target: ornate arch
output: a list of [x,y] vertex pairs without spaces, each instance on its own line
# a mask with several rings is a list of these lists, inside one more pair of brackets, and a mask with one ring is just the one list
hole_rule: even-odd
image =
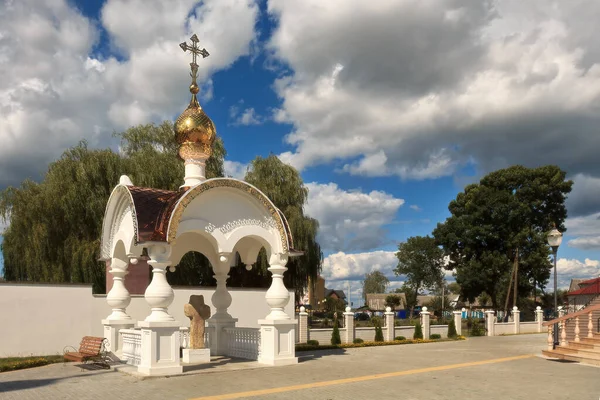
[[[289,238],[291,237],[287,223],[282,217],[279,211],[263,192],[252,185],[245,182],[229,178],[215,178],[206,181],[188,190],[179,200],[176,204],[170,217],[167,233],[167,241],[170,243],[175,241],[181,217],[188,206],[193,200],[202,194],[213,189],[226,187],[239,190],[257,199],[262,206],[270,215],[279,234],[279,238],[281,242],[282,248],[285,253],[289,252],[291,245]],[[263,224],[268,222],[259,222]]]

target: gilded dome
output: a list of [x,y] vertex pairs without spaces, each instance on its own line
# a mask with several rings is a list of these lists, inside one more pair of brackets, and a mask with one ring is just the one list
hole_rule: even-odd
[[192,92],[193,94],[191,102],[187,108],[176,120],[174,126],[175,136],[177,143],[197,148],[202,148],[206,155],[210,155],[213,143],[216,137],[216,129],[212,120],[206,114],[200,106],[196,98],[196,94]]

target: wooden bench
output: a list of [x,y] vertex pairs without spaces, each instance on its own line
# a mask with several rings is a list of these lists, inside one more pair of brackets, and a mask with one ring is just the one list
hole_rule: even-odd
[[86,363],[89,361],[100,364],[104,367],[109,368],[106,346],[106,339],[101,337],[84,336],[80,344],[79,349],[69,346],[65,347],[63,351],[65,361],[74,361]]

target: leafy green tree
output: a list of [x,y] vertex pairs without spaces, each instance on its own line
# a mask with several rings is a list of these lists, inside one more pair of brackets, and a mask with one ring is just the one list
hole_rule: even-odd
[[385,293],[390,281],[382,272],[378,271],[374,271],[366,274],[362,283],[362,287],[365,304],[367,304],[367,294],[376,293]]
[[428,307],[429,311],[433,311],[434,315],[439,316],[437,317],[442,317],[442,311],[450,311],[452,308],[449,303],[450,303],[449,297],[446,295],[442,296],[440,295],[436,295],[429,301],[424,305]]
[[448,206],[451,216],[437,226],[433,233],[437,243],[443,247],[445,255],[449,256],[450,262],[447,268],[456,270],[456,279],[464,296],[471,302],[483,292],[488,293],[495,309],[508,291],[515,266],[517,266],[517,281],[518,295],[522,296],[532,292],[532,282],[537,282],[543,286],[549,280],[551,265],[549,259],[549,249],[546,243],[546,234],[552,223],[556,223],[560,231],[565,231],[564,223],[567,213],[564,202],[573,182],[565,180],[566,173],[556,166],[547,166],[531,169],[520,166],[513,166],[486,175],[479,183],[468,185]]
[[413,313],[414,309],[418,304],[417,292],[410,286],[405,282],[404,282],[402,286],[394,291],[397,293],[404,293],[406,299],[406,303],[405,307],[410,311],[410,318],[412,318]]
[[334,323],[333,332],[332,330],[331,344],[333,345],[337,345],[341,344],[341,339],[338,324],[338,320],[336,319]]
[[[417,236],[408,238],[406,242],[399,245],[396,255],[398,259],[398,264],[394,271],[396,275],[404,275],[407,279],[404,286],[410,286],[415,297],[419,294],[422,289],[434,289],[443,279],[442,264],[443,266],[443,250],[436,244],[435,239],[429,236]],[[411,316],[413,311],[411,307]]]
[[458,295],[461,293],[461,289],[459,284],[456,282],[450,282],[447,286],[449,292],[453,294]]
[[386,297],[385,302],[386,307],[390,307],[393,309],[396,307],[401,305],[401,298],[398,296],[393,294]]

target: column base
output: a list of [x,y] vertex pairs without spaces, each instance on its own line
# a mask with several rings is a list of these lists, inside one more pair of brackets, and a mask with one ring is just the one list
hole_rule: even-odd
[[203,349],[183,349],[183,355],[182,359],[183,363],[190,364],[205,363],[209,363],[211,360],[210,349],[205,348]]
[[120,358],[122,354],[122,350],[123,346],[121,335],[119,333],[121,329],[132,329],[135,325],[135,321],[130,319],[126,320],[119,320],[105,319],[101,321],[104,326],[104,338],[108,341],[106,350],[112,353]]
[[295,332],[297,321],[293,320],[259,320],[258,322],[261,328],[261,350],[257,361],[262,364],[276,366],[289,365],[298,363],[298,359],[295,355]]
[[225,332],[222,330],[225,328],[235,327],[238,319],[234,318],[219,318],[215,319],[211,317],[206,322],[208,327],[213,328],[209,338],[209,342],[210,350],[211,354],[217,356],[226,356],[228,351],[228,344]]
[[182,373],[183,369],[180,358],[180,334],[179,329],[180,323],[176,321],[154,322],[140,321],[137,326],[142,329],[141,350],[141,359],[138,368],[138,372],[143,375],[156,376],[176,375]]

